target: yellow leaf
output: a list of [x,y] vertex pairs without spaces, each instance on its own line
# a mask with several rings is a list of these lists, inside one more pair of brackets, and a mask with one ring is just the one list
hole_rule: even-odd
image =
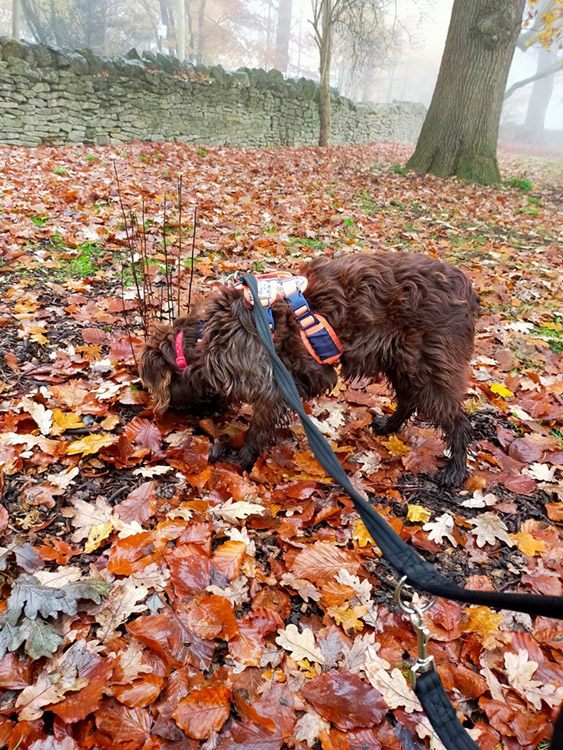
[[465,610],[469,620],[462,625],[462,629],[467,632],[473,632],[478,636],[482,642],[485,649],[492,650],[503,645],[511,637],[509,633],[500,633],[499,628],[503,621],[503,616],[497,613],[485,606],[478,606]]
[[100,424],[103,429],[109,431],[113,430],[119,423],[119,419],[118,415],[110,415],[103,420]]
[[331,607],[327,609],[327,614],[331,617],[347,632],[358,632],[364,628],[364,623],[359,618],[367,613],[370,608],[366,605],[357,605],[351,608],[345,605],[337,607]]
[[419,505],[413,505],[409,504],[408,506],[407,519],[412,522],[427,523],[430,519],[432,515],[430,511]]
[[98,548],[102,542],[109,537],[113,530],[113,525],[112,521],[106,521],[106,522],[94,525],[90,529],[84,549],[85,554],[89,554]]
[[307,677],[312,678],[318,677],[321,673],[321,667],[315,663],[311,663],[306,658],[298,662],[300,666],[302,671]]
[[101,354],[102,350],[100,345],[90,344],[86,345],[77,346],[76,349],[82,353],[85,359],[91,362],[97,361],[101,359]]
[[57,408],[55,408],[53,412],[53,426],[51,430],[51,435],[59,435],[69,429],[77,429],[85,426],[85,425],[80,416],[73,412],[64,412]]
[[76,454],[89,455],[97,453],[102,448],[113,444],[118,438],[112,435],[107,435],[91,434],[80,440],[75,441],[68,446],[67,450],[67,454],[71,455]]
[[373,541],[365,525],[361,519],[359,519],[354,522],[352,534],[354,540],[358,542],[359,547],[364,547],[369,544],[373,544]]
[[493,383],[490,387],[491,391],[497,394],[503,398],[511,397],[515,394],[511,391],[503,385],[499,383]]
[[511,539],[513,539],[518,549],[526,555],[531,557],[536,555],[537,553],[541,553],[545,551],[545,543],[541,540],[535,539],[532,534],[524,532],[520,532],[515,534],[510,534]]
[[398,458],[404,455],[410,451],[410,447],[403,443],[399,438],[395,436],[391,436],[388,440],[383,442],[383,444],[389,451],[393,456]]

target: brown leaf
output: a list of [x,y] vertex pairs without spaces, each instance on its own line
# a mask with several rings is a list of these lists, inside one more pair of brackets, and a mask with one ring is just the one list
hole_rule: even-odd
[[387,710],[387,706],[380,693],[356,676],[342,670],[332,670],[306,683],[299,691],[326,720],[331,722],[339,729],[346,730],[373,726],[381,722]]

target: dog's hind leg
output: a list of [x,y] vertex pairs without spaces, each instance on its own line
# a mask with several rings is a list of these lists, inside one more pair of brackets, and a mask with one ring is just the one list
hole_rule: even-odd
[[436,473],[435,479],[441,486],[448,487],[460,486],[467,477],[467,451],[472,435],[472,430],[470,421],[465,413],[460,408],[453,417],[442,419],[440,425],[446,437],[451,456],[446,465]]

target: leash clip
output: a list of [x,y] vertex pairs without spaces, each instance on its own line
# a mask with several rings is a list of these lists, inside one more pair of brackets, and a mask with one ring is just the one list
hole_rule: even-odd
[[417,645],[418,651],[417,658],[411,669],[412,681],[413,690],[416,686],[417,676],[426,672],[432,671],[436,671],[436,664],[433,656],[427,654],[427,645],[430,634],[423,621],[423,613],[428,610],[435,604],[437,597],[435,596],[422,606],[418,606],[411,601],[409,605],[403,600],[402,595],[407,578],[405,575],[398,583],[394,593],[394,599],[401,612],[408,617],[417,635]]

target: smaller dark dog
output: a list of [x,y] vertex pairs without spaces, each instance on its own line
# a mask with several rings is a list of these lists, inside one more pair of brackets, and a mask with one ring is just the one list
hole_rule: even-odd
[[[341,372],[346,379],[385,376],[395,391],[397,408],[389,418],[373,417],[374,428],[381,434],[396,432],[414,412],[443,430],[452,457],[437,477],[441,485],[458,486],[466,477],[466,455],[471,433],[470,422],[462,409],[479,300],[463,272],[427,256],[388,252],[352,255],[336,260],[320,259],[306,265],[301,272],[309,281],[304,295],[311,311],[324,317],[339,341]],[[225,411],[230,402],[244,402],[253,406],[253,416],[242,446],[236,449],[223,440],[215,444],[210,453],[210,461],[234,462],[247,469],[275,438],[276,428],[288,421],[288,408],[274,379],[269,357],[255,329],[252,307],[241,288],[223,286],[216,294],[198,303],[190,315],[177,319],[172,326],[157,326],[141,355],[140,377],[153,396],[155,413],[160,414],[170,407],[191,410],[207,406]],[[337,378],[335,366],[317,361],[310,353],[301,333],[301,326],[288,302],[282,297],[272,304],[276,351],[293,376],[302,398],[307,400],[334,388]]]

